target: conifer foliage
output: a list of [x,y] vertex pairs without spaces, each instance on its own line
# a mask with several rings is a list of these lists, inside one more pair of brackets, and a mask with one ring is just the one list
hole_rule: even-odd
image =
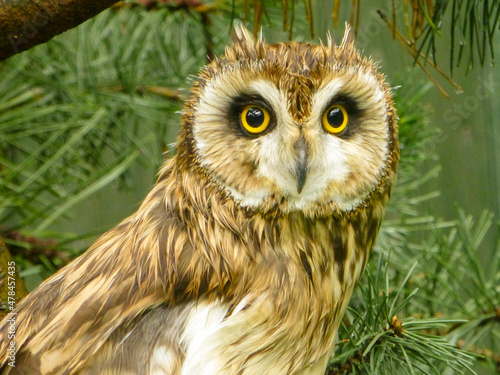
[[[30,288],[76,256],[103,228],[96,227],[89,233],[60,231],[61,222],[72,222],[74,208],[87,202],[99,191],[137,189],[147,191],[153,182],[154,173],[176,135],[182,101],[187,95],[188,79],[211,57],[221,53],[228,42],[231,23],[239,18],[255,29],[273,30],[298,40],[313,40],[316,13],[333,13],[333,21],[342,24],[346,21],[359,27],[360,12],[377,10],[371,2],[335,0],[328,6],[310,1],[221,1],[208,4],[200,1],[163,1],[121,2],[97,17],[47,43],[4,61],[0,68],[0,233],[14,257],[18,269]],[[421,82],[414,73],[402,72],[394,83],[397,107],[400,120],[401,161],[398,182],[374,252],[341,326],[336,354],[329,367],[327,374],[500,374],[500,249],[484,249],[483,239],[495,220],[486,210],[481,217],[471,217],[458,206],[455,220],[445,222],[424,212],[424,204],[436,198],[437,192],[423,193],[423,187],[439,174],[439,163],[427,147],[437,135],[436,126],[429,125],[426,95],[433,87],[431,81]],[[388,30],[419,63],[434,81],[437,74],[449,78],[459,62],[465,61],[468,69],[494,55],[493,38],[498,26],[500,1],[394,1],[386,1],[387,10],[379,12]],[[449,25],[448,34],[452,41],[447,74],[441,70],[436,46],[444,24]],[[137,181],[137,171],[145,167],[152,172],[150,181]],[[495,254],[485,263],[484,254]]]

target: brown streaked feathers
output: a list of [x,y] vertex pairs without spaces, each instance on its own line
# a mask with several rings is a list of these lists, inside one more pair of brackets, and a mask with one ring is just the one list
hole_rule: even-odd
[[[165,162],[156,184],[137,212],[101,237],[86,253],[51,277],[23,300],[16,310],[16,367],[7,366],[7,321],[0,323],[0,358],[5,374],[159,374],[176,375],[197,374],[286,375],[323,374],[329,358],[333,355],[338,326],[375,241],[395,177],[399,156],[396,118],[389,87],[372,62],[359,56],[347,31],[341,45],[316,46],[304,43],[267,45],[261,38],[254,40],[243,27],[238,29],[225,53],[202,70],[185,107],[175,157]],[[250,136],[239,128],[240,105],[256,103],[270,112],[271,124],[262,135]],[[342,103],[349,115],[348,130],[338,135],[325,133],[320,123],[323,112],[334,103]],[[303,191],[297,191],[298,169],[306,178]]]

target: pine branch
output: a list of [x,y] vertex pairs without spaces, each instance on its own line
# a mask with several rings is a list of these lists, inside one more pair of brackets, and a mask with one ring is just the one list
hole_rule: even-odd
[[57,240],[51,239],[47,240],[45,239],[41,239],[34,236],[27,236],[17,231],[13,231],[3,234],[5,242],[9,245],[11,254],[14,256],[19,255],[33,264],[40,264],[40,257],[51,260],[57,260],[57,266],[62,267],[71,261],[72,257],[66,252],[59,249]]
[[[65,262],[64,234],[56,233],[57,245],[53,248],[23,235],[36,231],[45,234],[56,221],[69,215],[72,207],[107,184],[119,180],[125,187],[129,180],[126,172],[136,158],[144,165],[156,167],[166,146],[176,131],[179,120],[172,114],[180,108],[177,102],[183,91],[174,88],[184,86],[186,77],[195,73],[204,62],[208,49],[221,50],[226,43],[231,11],[210,13],[211,19],[204,21],[196,10],[180,11],[181,7],[171,2],[166,6],[158,3],[154,12],[142,5],[120,7],[120,11],[108,12],[45,45],[5,62],[0,72],[0,196],[0,221],[11,231],[19,227],[23,234],[8,243],[28,246],[15,248],[17,260],[27,248],[27,267],[21,273],[35,272],[32,262],[54,268]],[[340,336],[347,339],[339,343],[336,357],[331,368],[332,373],[385,374],[443,374],[467,372],[473,359],[466,351],[484,354],[489,364],[498,359],[498,293],[499,262],[491,261],[486,271],[474,257],[491,220],[487,214],[476,224],[461,212],[457,221],[443,222],[420,212],[422,203],[434,198],[438,192],[422,193],[426,184],[440,172],[429,147],[438,131],[436,126],[428,126],[426,116],[430,112],[425,103],[430,84],[415,85],[416,76],[406,75],[402,81],[404,89],[394,89],[400,118],[401,163],[397,186],[367,272],[349,310]],[[285,25],[306,39],[310,28],[294,21],[294,12],[309,6],[310,1],[294,2],[283,0],[280,7],[286,10]],[[406,25],[416,39],[426,37],[419,30],[430,21],[437,27],[431,6]],[[418,59],[426,56],[426,49],[414,51],[412,42],[393,14],[391,32],[400,36]],[[263,2],[259,21],[279,24],[282,14]],[[208,46],[204,30],[209,32],[214,46]],[[357,10],[350,15],[354,21],[360,15]],[[435,61],[430,57],[427,67]]]
[[416,265],[415,263],[396,290],[391,290],[388,284],[391,272],[385,257],[380,257],[376,269],[368,270],[364,277],[364,282],[358,289],[354,302],[349,309],[340,330],[340,336],[350,338],[341,342],[336,349],[336,355],[330,365],[328,375],[336,375],[357,373],[364,374],[391,374],[408,373],[426,375],[430,374],[441,375],[448,369],[453,369],[454,374],[473,374],[472,365],[475,358],[465,351],[458,348],[446,338],[429,332],[441,330],[452,324],[464,322],[460,320],[430,318],[417,319],[411,316],[404,319],[398,318],[410,305],[417,292],[416,288],[407,295],[408,284]]
[[[145,94],[149,93],[158,95],[177,102],[183,102],[186,98],[186,93],[181,90],[165,87],[151,85],[147,85],[143,86],[141,85],[133,88],[133,92],[141,94]],[[122,84],[117,86],[106,86],[100,87],[100,90],[106,91],[119,92],[127,92],[130,90]]]
[[5,0],[0,0],[0,61],[18,53],[45,42],[57,35],[76,26],[93,17],[117,2],[116,0]]

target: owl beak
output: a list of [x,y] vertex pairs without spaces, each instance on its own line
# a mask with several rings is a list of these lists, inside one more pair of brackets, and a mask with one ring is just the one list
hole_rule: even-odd
[[304,138],[300,137],[296,145],[297,157],[296,172],[297,184],[297,188],[298,194],[301,194],[305,184],[307,175],[307,145]]

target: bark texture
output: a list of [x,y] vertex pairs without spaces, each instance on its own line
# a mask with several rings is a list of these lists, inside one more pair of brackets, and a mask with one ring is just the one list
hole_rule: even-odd
[[0,61],[42,43],[65,31],[75,27],[113,5],[118,0],[0,0]]

